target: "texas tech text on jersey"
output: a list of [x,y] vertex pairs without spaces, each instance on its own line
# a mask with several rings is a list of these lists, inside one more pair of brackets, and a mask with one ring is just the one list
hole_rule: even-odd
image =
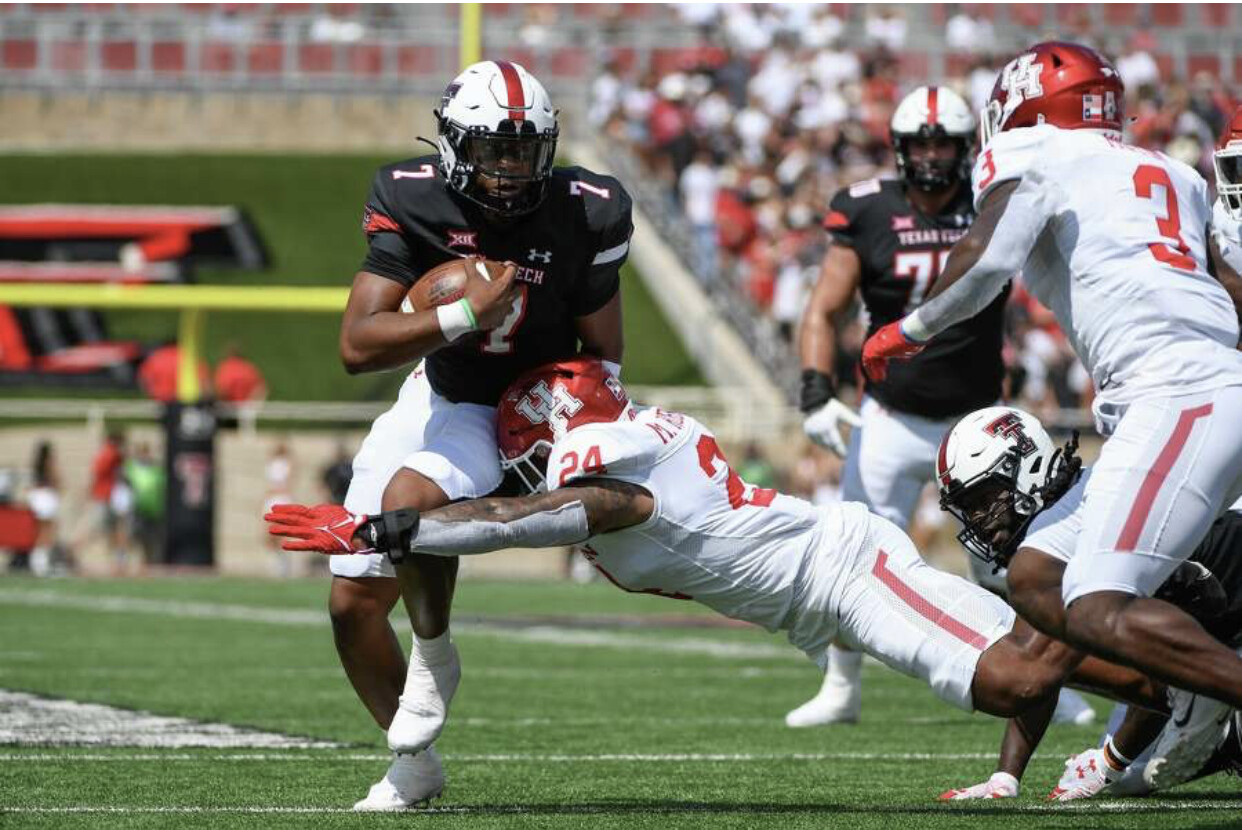
[[[870,318],[868,336],[918,306],[942,269],[953,244],[965,234],[974,217],[969,189],[962,187],[956,199],[939,215],[929,216],[912,205],[901,182],[894,180],[866,180],[836,193],[824,224],[834,243],[854,249],[861,262],[860,290]],[[942,419],[990,405],[1000,398],[1004,369],[1001,357],[1004,306],[1008,289],[977,316],[953,327],[933,339],[922,353],[908,361],[892,363],[885,381],[867,383],[868,394],[892,409],[932,419]]]
[[632,230],[630,197],[617,180],[579,167],[555,168],[545,201],[535,211],[500,224],[489,221],[479,207],[451,193],[438,167],[438,156],[430,155],[382,167],[375,176],[362,221],[370,248],[361,269],[409,286],[428,270],[453,258],[470,255],[517,263],[521,290],[511,312],[498,328],[465,336],[427,356],[425,365],[433,390],[450,401],[494,405],[507,385],[523,371],[578,352],[574,319],[600,310],[616,293]]

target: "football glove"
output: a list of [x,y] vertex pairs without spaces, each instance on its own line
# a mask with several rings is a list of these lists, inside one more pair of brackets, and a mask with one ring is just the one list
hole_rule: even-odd
[[905,334],[901,327],[901,320],[883,326],[865,342],[862,355],[862,361],[864,372],[869,379],[875,382],[883,381],[887,373],[887,366],[889,359],[905,359],[916,355],[925,348],[926,344],[914,340]]
[[1051,801],[1067,801],[1093,797],[1124,775],[1124,770],[1117,770],[1105,759],[1105,751],[1101,748],[1091,748],[1075,756],[1070,757],[1065,763],[1065,769],[1057,785],[1047,798]]
[[371,553],[373,549],[365,547],[364,543],[354,540],[353,535],[358,528],[369,519],[366,515],[352,513],[337,505],[318,505],[311,507],[294,504],[276,504],[263,518],[269,525],[268,531],[271,535],[285,538],[281,545],[282,549],[292,551],[314,551],[327,555],[361,553]]
[[804,432],[814,443],[831,451],[844,459],[848,447],[841,434],[841,425],[845,424],[855,428],[859,427],[862,422],[860,416],[853,410],[838,400],[834,398],[808,414],[803,423]]
[[940,795],[938,800],[961,800],[1011,798],[1019,796],[1019,781],[1009,773],[1001,772],[996,772],[987,781],[968,787],[950,790]]

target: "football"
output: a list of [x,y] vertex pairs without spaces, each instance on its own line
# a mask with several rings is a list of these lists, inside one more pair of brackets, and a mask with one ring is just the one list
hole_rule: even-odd
[[475,256],[470,256],[441,264],[423,274],[409,290],[402,304],[402,310],[407,312],[421,311],[456,302],[463,297],[467,283],[471,278],[489,280],[501,275],[505,268],[504,264]]

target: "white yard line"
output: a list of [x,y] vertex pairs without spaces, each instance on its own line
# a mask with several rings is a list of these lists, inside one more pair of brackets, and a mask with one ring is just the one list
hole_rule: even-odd
[[[416,814],[508,814],[547,813],[549,809],[561,814],[607,814],[612,812],[663,814],[697,813],[732,814],[779,812],[798,813],[797,805],[773,804],[771,810],[740,805],[736,807],[718,803],[697,804],[690,801],[671,807],[654,804],[647,809],[636,809],[628,804],[623,808],[605,804],[563,804],[528,806],[517,804],[447,806],[410,811]],[[337,814],[352,813],[348,807],[254,806],[108,806],[84,805],[62,806],[9,806],[0,804],[0,814]],[[1225,811],[1237,811],[1238,802],[1230,800],[1184,801],[1137,800],[1126,801],[1082,802],[1043,804],[988,804],[999,806],[994,815],[1057,813],[1143,813]],[[912,810],[921,813],[928,812],[923,805],[905,805],[860,807],[844,811],[902,815]],[[832,805],[809,805],[804,812],[829,812],[839,815],[843,812]],[[952,815],[956,809],[945,804],[943,814]]]
[[[554,754],[527,753],[499,754],[445,754],[445,761],[457,763],[572,763],[599,762],[746,763],[784,761],[904,761],[985,760],[995,759],[995,753],[915,753],[837,752],[833,753],[668,753]],[[121,753],[113,754],[67,752],[61,753],[0,753],[0,762],[169,762],[177,761],[202,762],[298,762],[331,763],[342,761],[388,761],[392,756],[387,753],[340,753],[336,752],[296,753]]]
[[[117,596],[81,596],[43,590],[0,590],[0,605],[67,608],[92,612],[140,614],[177,618],[220,620],[302,627],[328,627],[329,621],[326,612],[206,602],[180,601]],[[700,655],[730,659],[766,659],[805,660],[804,656],[791,647],[760,643],[735,643],[700,637],[656,638],[627,633],[579,629],[551,625],[516,628],[456,622],[453,630],[458,633],[511,641],[552,644],[563,646],[599,647]]]

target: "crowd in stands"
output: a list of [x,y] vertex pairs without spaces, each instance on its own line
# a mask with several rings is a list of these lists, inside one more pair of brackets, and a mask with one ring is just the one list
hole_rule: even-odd
[[[725,280],[778,323],[784,335],[792,339],[828,241],[819,220],[836,190],[869,177],[894,175],[887,125],[900,96],[929,78],[902,73],[902,51],[911,32],[900,7],[867,7],[863,38],[845,41],[846,26],[827,5],[686,4],[678,8],[685,22],[700,30],[702,44],[693,63],[668,71],[640,74],[620,60],[609,61],[593,82],[590,117],[594,128],[631,147],[692,226],[694,243],[686,262],[705,285]],[[1086,17],[1080,26],[1068,20],[1069,36],[1097,47],[1114,59],[1126,84],[1131,142],[1162,150],[1194,166],[1211,180],[1211,149],[1232,108],[1231,93],[1216,76],[1201,72],[1188,80],[1172,77],[1156,57],[1152,33],[1139,27],[1122,41],[1092,37]],[[1038,414],[1088,405],[1092,386],[1052,318],[1018,283],[1010,304],[1006,355],[1015,399]],[[1006,54],[990,52],[998,44],[989,19],[962,10],[951,13],[944,26],[951,76],[940,81],[956,88],[976,110],[985,104]],[[853,378],[867,323],[860,315],[842,329],[837,376],[846,384]]]

